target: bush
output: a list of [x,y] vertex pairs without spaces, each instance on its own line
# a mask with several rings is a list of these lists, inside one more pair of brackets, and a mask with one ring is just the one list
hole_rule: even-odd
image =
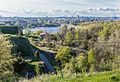
[[4,34],[18,34],[18,32],[19,28],[16,26],[0,26],[0,32]]
[[[5,34],[6,35],[0,35],[0,50],[1,48],[0,53],[0,78],[4,78],[6,77],[7,79],[7,75],[10,76],[10,75],[14,75],[14,73],[16,73],[22,70],[21,66],[20,66],[23,61],[19,56],[18,58],[18,54],[20,55],[29,56],[31,54],[31,50],[29,42],[26,38],[18,36],[13,35],[9,35]],[[21,52],[21,54],[17,53],[20,52]]]
[[13,48],[13,52],[18,53],[20,53],[20,55],[25,56],[30,56],[34,53],[32,53],[32,48],[28,39],[20,36],[11,36],[11,38],[9,39],[14,46]]
[[39,35],[45,31],[41,30],[38,30],[34,33],[37,35]]
[[80,72],[85,73],[87,69],[88,65],[88,61],[86,57],[85,57],[83,53],[80,53],[78,57],[77,58],[77,72]]
[[16,82],[20,79],[18,79],[18,75],[15,75],[9,71],[3,75],[0,76],[0,82]]
[[95,67],[94,68],[95,62],[95,54],[93,49],[90,49],[88,52],[88,62],[90,65],[90,72],[93,72]]
[[71,53],[70,55],[71,49],[68,47],[63,46],[59,48],[58,53],[57,53],[55,58],[57,58],[55,59],[59,61],[63,64],[64,64],[68,62],[69,62],[69,61],[71,57]]

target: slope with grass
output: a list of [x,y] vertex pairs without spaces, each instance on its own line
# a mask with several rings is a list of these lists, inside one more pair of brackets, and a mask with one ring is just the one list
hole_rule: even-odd
[[38,77],[34,78],[30,80],[24,80],[24,82],[120,82],[120,69],[119,71],[115,71],[103,72],[88,74],[83,75],[81,74],[82,75],[78,74],[72,74],[68,76],[64,76],[63,79],[60,74],[56,75],[44,75],[40,77],[42,78]]

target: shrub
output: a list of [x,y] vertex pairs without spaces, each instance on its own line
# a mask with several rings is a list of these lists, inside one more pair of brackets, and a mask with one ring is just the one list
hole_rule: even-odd
[[[1,48],[0,53],[0,78],[4,78],[5,76],[7,79],[7,75],[10,76],[10,75],[14,75],[15,71],[17,73],[19,69],[19,71],[23,70],[18,68],[22,67],[18,65],[22,65],[19,63],[23,63],[23,60],[17,56],[19,55],[17,54],[27,56],[32,53],[30,53],[31,49],[29,49],[30,47],[29,41],[23,37],[13,35],[9,35],[5,34],[6,35],[0,35],[0,50]],[[21,54],[17,53],[20,52],[21,52]],[[22,44],[22,48],[21,46]]]
[[1,33],[6,34],[18,34],[18,32],[19,28],[16,26],[0,26],[0,29]]
[[11,36],[11,38],[9,38],[9,39],[14,46],[13,48],[13,52],[18,53],[20,53],[20,55],[25,56],[30,56],[34,53],[32,53],[32,49],[29,41],[27,38],[19,36]]
[[94,51],[95,50],[91,49],[88,51],[88,62],[90,65],[90,72],[93,72],[94,70],[95,59],[94,55],[95,57]]
[[37,35],[39,35],[45,31],[41,30],[38,30],[34,33]]
[[70,51],[71,53],[71,51],[69,47],[67,47],[63,46],[59,48],[58,53],[57,53],[55,58],[57,58],[55,59],[59,61],[63,64],[64,64],[68,62],[69,62],[69,61],[71,57]]

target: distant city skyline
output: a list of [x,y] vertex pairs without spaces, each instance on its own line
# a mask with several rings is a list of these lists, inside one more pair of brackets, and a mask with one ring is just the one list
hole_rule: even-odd
[[[77,15],[82,15],[89,16],[87,15],[93,16],[97,16],[95,15],[102,16],[114,16],[114,13],[118,13],[118,17],[119,15],[120,10],[117,8],[120,8],[120,0],[0,0],[0,15],[5,16],[56,16],[54,15],[59,16],[64,16],[62,15],[70,16],[79,14]],[[102,10],[100,10],[100,8],[105,9],[106,9],[106,12],[105,10],[102,14]],[[90,11],[90,9],[93,9],[93,13],[92,11]],[[88,9],[89,11],[84,11]],[[108,11],[107,10],[107,8],[109,8]],[[100,11],[100,12],[98,11],[99,9]],[[77,11],[77,13],[74,12]],[[112,10],[109,9],[114,9]]]

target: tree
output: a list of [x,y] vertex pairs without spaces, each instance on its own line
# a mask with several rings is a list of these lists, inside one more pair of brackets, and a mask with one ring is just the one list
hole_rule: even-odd
[[[0,78],[2,78],[0,81],[3,79],[3,80],[6,80],[6,77],[8,80],[9,77],[14,76],[15,73],[19,71],[16,70],[19,69],[19,64],[24,62],[21,57],[18,57],[18,53],[16,53],[17,51],[17,47],[16,49],[14,48],[18,46],[15,45],[18,45],[14,42],[13,41],[13,37],[16,38],[18,37],[14,35],[1,34],[0,37]],[[24,44],[25,47],[27,45],[21,42],[19,43]],[[18,40],[17,42],[19,42]],[[23,48],[22,46],[21,48]],[[22,70],[21,68],[20,70]],[[4,82],[6,81],[2,81]],[[28,49],[28,46],[27,47]],[[15,66],[16,65],[18,66]]]
[[70,75],[77,72],[75,71],[77,70],[76,67],[77,66],[76,63],[77,62],[76,58],[72,57],[69,63],[66,63],[64,68],[63,71],[65,74]]
[[109,49],[111,53],[111,55],[110,55],[112,59],[113,63],[112,61],[113,64],[112,65],[113,68],[111,69],[116,69],[120,68],[120,30],[116,30],[113,32],[112,33],[109,40],[108,41],[110,49],[109,47]]
[[63,38],[64,39],[66,35],[67,31],[67,27],[68,29],[67,25],[62,25],[61,29],[60,27],[60,32]]
[[73,36],[71,32],[67,32],[66,35],[65,40],[68,45],[72,43],[73,37]]
[[0,32],[4,34],[18,34],[18,32],[19,28],[16,26],[0,26]]
[[80,53],[78,57],[77,58],[77,67],[78,71],[82,71],[80,72],[85,73],[87,68],[87,63],[88,63],[87,59],[84,55],[83,53]]
[[92,50],[91,48],[88,52],[88,62],[90,65],[90,72],[93,72],[94,68],[95,59],[94,55],[95,56],[93,48]]
[[80,40],[80,32],[78,31],[75,36],[75,38],[78,44],[79,44]]
[[68,63],[71,57],[70,51],[71,53],[71,51],[69,47],[61,46],[63,47],[60,47],[57,53],[55,58],[63,64],[67,63],[67,61]]

